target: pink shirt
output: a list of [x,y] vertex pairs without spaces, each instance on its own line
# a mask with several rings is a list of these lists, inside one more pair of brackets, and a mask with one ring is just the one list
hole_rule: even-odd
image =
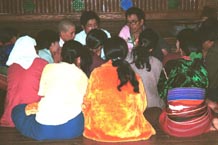
[[134,42],[131,38],[130,31],[129,27],[126,25],[125,26],[124,25],[119,33],[119,36],[124,39],[127,43],[129,51],[130,53],[131,51],[132,50],[134,46]]

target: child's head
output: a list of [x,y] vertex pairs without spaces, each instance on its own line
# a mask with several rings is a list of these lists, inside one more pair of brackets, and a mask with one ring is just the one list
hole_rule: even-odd
[[104,43],[107,38],[107,36],[106,34],[103,30],[99,29],[92,29],[92,30],[88,32],[86,39],[86,45],[90,50],[94,52],[99,56],[100,56],[100,53]]
[[201,52],[201,47],[200,42],[197,36],[197,33],[192,29],[187,28],[182,30],[178,33],[177,38],[177,48],[179,48],[182,55],[184,55],[189,56],[191,52],[197,52],[197,53]]

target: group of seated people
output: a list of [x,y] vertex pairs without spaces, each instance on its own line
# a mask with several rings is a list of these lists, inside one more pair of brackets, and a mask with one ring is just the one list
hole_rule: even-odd
[[170,52],[170,47],[156,31],[146,26],[144,12],[136,7],[131,7],[125,12],[126,23],[120,31],[118,36],[111,36],[109,32],[104,29],[100,28],[100,19],[94,11],[83,11],[80,21],[83,30],[76,34],[76,26],[71,20],[62,20],[58,26],[59,33],[49,29],[40,31],[35,38],[25,35],[17,38],[4,65],[7,69],[7,92],[3,114],[0,120],[0,126],[9,127],[15,127],[22,135],[38,140],[52,140],[71,139],[82,135],[89,139],[104,142],[120,142],[146,140],[157,133],[152,123],[147,120],[144,112],[149,108],[159,108],[161,112],[158,120],[160,128],[169,135],[179,137],[190,137],[218,130],[218,119],[215,115],[218,111],[218,78],[216,59],[218,52],[218,21],[210,18],[204,21],[198,29],[183,29],[177,34],[176,52]]

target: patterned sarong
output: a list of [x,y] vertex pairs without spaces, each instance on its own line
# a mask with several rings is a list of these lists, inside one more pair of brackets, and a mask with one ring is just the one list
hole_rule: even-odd
[[210,110],[205,103],[205,89],[197,88],[175,88],[168,91],[168,107],[164,110],[160,116],[159,120],[161,128],[167,133],[170,135],[180,137],[189,137],[196,136],[209,131],[211,124],[212,116]]

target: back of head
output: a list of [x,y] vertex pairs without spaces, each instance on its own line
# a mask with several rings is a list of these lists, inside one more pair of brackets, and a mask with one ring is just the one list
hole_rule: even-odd
[[71,63],[69,64],[75,63],[75,59],[81,56],[82,55],[83,45],[79,42],[74,40],[70,40],[66,42],[65,42],[62,49],[61,53],[62,61],[64,62]]
[[126,18],[131,15],[134,14],[138,17],[139,20],[142,20],[142,18],[145,22],[145,14],[143,10],[137,7],[132,7],[130,8],[126,11],[125,16]]
[[[73,63],[78,67],[82,69],[86,74],[89,72],[90,65],[92,64],[92,58],[90,52],[79,42],[74,40],[70,40],[64,43],[61,53],[62,61],[62,62],[66,62],[71,64]],[[76,60],[77,58],[80,58],[79,64]]]
[[149,28],[144,30],[140,33],[139,37],[139,41],[138,45],[139,47],[143,47],[145,49],[154,49],[152,50],[156,49],[156,47],[158,40],[158,34],[153,30]]
[[179,41],[179,45],[182,50],[185,54],[185,55],[189,56],[190,54],[190,53],[194,52],[198,53],[201,52],[201,45],[196,32],[192,29],[187,28],[182,30],[178,33],[177,38]]
[[43,30],[37,33],[36,39],[37,47],[36,46],[37,50],[43,49],[47,48],[45,49],[49,49],[49,47],[50,47],[52,43],[57,42],[59,41],[59,37],[58,33],[52,30],[46,29],[44,30]]
[[[197,35],[197,32],[189,30],[187,30],[188,35],[189,36],[185,37],[187,35],[181,35],[185,38],[180,39],[179,43],[180,47],[183,52],[185,56],[189,56],[192,63],[190,67],[193,69],[197,70],[201,68],[200,67],[203,65],[202,56],[202,47],[199,39]],[[185,28],[181,33],[183,32],[183,34],[186,30]],[[178,34],[179,36],[180,34],[180,33]]]
[[117,61],[121,61],[125,59],[127,55],[128,51],[128,47],[125,41],[121,38],[117,36],[116,36],[109,38],[105,41],[104,46],[104,52],[107,60],[111,59],[112,61],[115,66]]
[[156,49],[156,47],[158,40],[158,34],[154,31],[151,29],[149,28],[144,30],[140,33],[139,38],[138,46],[134,49],[133,50],[133,61],[135,64],[137,68],[142,69],[145,67],[145,63],[146,65],[147,71],[149,71],[151,70],[151,66],[149,60],[149,56],[152,56],[152,52]]
[[75,27],[75,24],[73,23],[74,22],[68,19],[63,19],[63,21],[62,19],[58,25],[59,34],[61,32],[67,32],[71,26]]
[[105,40],[107,39],[107,35],[106,34],[103,30],[99,29],[92,29],[92,30],[88,32],[86,39],[86,44],[89,49],[96,49],[100,46],[104,44]]
[[176,37],[178,41],[184,41],[189,40],[189,36],[191,39],[193,36],[194,30],[189,28],[184,28],[186,29],[183,29],[178,33]]
[[94,19],[96,20],[99,25],[100,23],[100,19],[96,12],[92,11],[84,11],[81,16],[80,18],[80,22],[82,26],[85,26],[89,20]]
[[115,67],[117,67],[117,72],[120,83],[117,87],[118,90],[121,91],[121,87],[125,85],[126,83],[130,82],[133,87],[133,91],[135,92],[139,92],[139,84],[137,79],[136,78],[135,73],[132,69],[128,62],[126,61],[125,60],[126,57],[128,52],[128,47],[124,39],[121,38],[117,36],[115,36],[110,38],[109,38],[105,41],[104,46],[104,50],[106,58],[106,59],[111,60],[112,60],[112,65]]

